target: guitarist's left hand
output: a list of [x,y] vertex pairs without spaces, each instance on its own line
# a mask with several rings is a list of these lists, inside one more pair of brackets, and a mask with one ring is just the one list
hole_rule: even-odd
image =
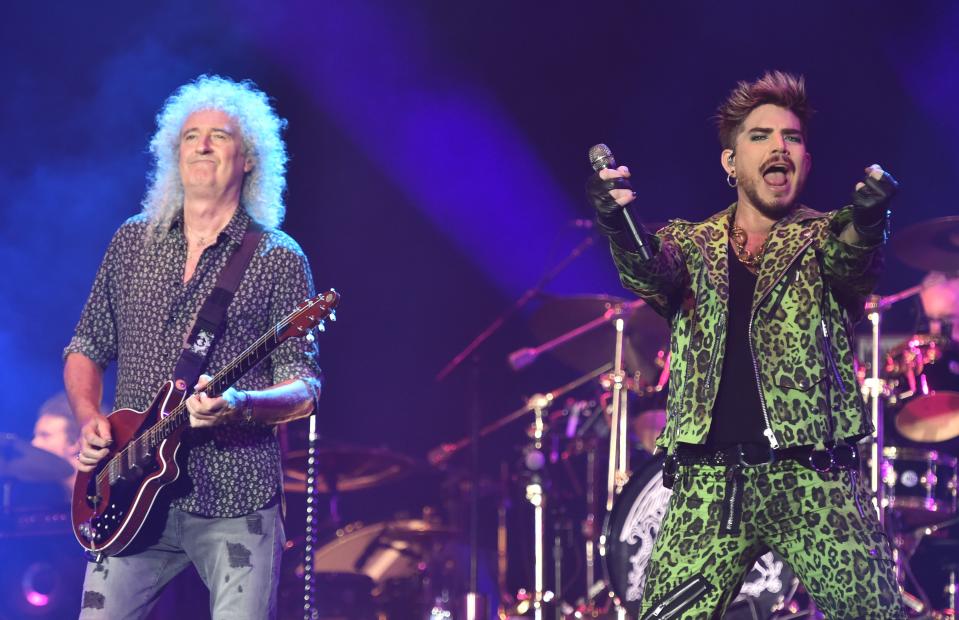
[[[243,399],[240,392],[231,387],[218,397],[211,397],[201,392],[196,392],[186,400],[186,406],[190,415],[190,427],[209,427],[226,422],[239,414]],[[200,376],[197,384],[194,389],[199,391],[208,384],[212,377],[204,374]]]

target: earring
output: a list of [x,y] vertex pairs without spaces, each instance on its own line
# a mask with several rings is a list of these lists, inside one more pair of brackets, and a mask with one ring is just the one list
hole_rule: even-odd
[[729,186],[729,187],[734,188],[738,185],[738,180],[731,174],[733,173],[728,173],[727,176],[726,181]]

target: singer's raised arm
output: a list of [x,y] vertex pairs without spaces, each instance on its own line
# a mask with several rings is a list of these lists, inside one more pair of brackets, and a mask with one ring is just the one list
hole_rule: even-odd
[[644,260],[637,252],[622,248],[614,239],[610,239],[610,248],[623,286],[637,294],[659,314],[669,319],[689,293],[690,287],[686,258],[680,244],[677,241],[677,236],[682,235],[685,222],[676,220],[649,237],[653,257]]

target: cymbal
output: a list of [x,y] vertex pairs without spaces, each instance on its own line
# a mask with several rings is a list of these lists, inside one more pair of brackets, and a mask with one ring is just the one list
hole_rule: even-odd
[[7,480],[11,479],[27,482],[48,482],[61,481],[71,475],[73,468],[70,463],[56,455],[35,447],[25,440],[13,434],[7,433],[0,433],[0,480]]
[[[322,493],[330,492],[330,483],[335,481],[336,490],[340,492],[355,491],[374,487],[407,475],[415,469],[416,461],[410,457],[385,449],[342,443],[327,443],[320,445],[317,451],[315,464],[317,475],[317,490]],[[289,452],[284,459],[284,489],[290,492],[305,492],[307,450]]]
[[895,255],[905,264],[927,271],[939,271],[949,273],[959,271],[959,216],[947,216],[916,223],[902,231],[895,232],[892,236],[891,243]]
[[[625,299],[604,295],[585,295],[569,297],[548,297],[532,315],[530,325],[534,336],[542,342],[546,342],[603,315],[611,307],[628,303]],[[629,375],[639,371],[642,378],[653,383],[657,378],[661,370],[654,365],[658,352],[669,345],[669,325],[646,304],[623,317],[626,321],[624,332],[624,368]],[[613,360],[615,341],[615,331],[611,320],[609,325],[601,326],[589,332],[576,337],[549,352],[555,358],[579,372],[585,373]]]

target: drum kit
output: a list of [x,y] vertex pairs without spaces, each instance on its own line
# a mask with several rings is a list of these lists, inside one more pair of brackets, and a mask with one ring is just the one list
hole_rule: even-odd
[[[296,493],[313,488],[326,495],[335,529],[311,551],[309,561],[294,562],[298,576],[312,572],[325,615],[313,618],[637,618],[650,554],[671,493],[662,483],[660,456],[653,455],[655,439],[664,426],[669,359],[665,351],[669,336],[667,324],[642,302],[602,296],[547,298],[529,317],[531,332],[540,344],[515,350],[507,359],[514,369],[525,368],[546,354],[580,375],[552,391],[531,396],[523,406],[459,440],[439,445],[427,455],[428,465],[392,452],[339,444],[321,444],[312,458],[305,452],[291,452],[285,457],[286,491]],[[959,277],[959,216],[923,222],[896,234],[891,250],[905,263],[931,273],[922,283],[898,294],[872,298],[865,309],[872,328],[872,344],[858,352],[861,389],[871,407],[877,434],[867,439],[863,467],[870,469],[879,513],[894,545],[898,574],[912,618],[955,618],[959,547],[957,505],[957,456],[959,452]],[[452,485],[462,509],[482,494],[484,504],[496,506],[495,566],[476,550],[475,509],[458,520],[435,509],[382,522],[342,524],[337,506],[339,494],[382,487],[423,469],[450,474],[486,436],[510,446],[512,457],[502,464],[498,483],[469,472]],[[770,552],[758,559],[724,618],[821,618],[796,575],[780,556]],[[929,327],[879,350],[882,314],[896,303],[920,296]],[[489,335],[488,329],[441,373],[441,379]],[[484,595],[495,599],[483,607],[475,599]],[[499,441],[511,428],[516,440]],[[485,579],[495,584],[485,589],[476,585]],[[507,317],[532,296],[527,294]]]

